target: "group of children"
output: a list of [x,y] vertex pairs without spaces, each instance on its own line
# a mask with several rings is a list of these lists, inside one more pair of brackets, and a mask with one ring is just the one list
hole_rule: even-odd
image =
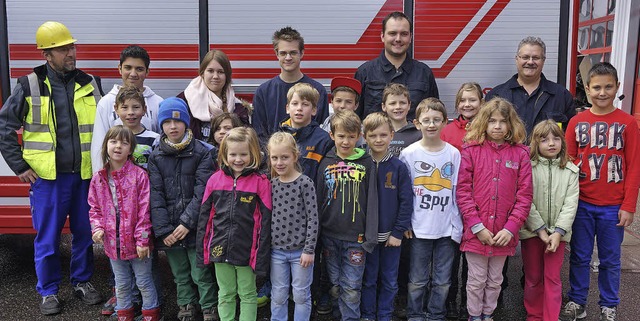
[[[102,165],[92,179],[89,197],[93,241],[103,244],[115,276],[118,320],[133,320],[136,291],[142,296],[142,315],[148,320],[160,320],[160,294],[152,262],[159,249],[165,251],[176,284],[179,320],[191,320],[201,313],[205,321],[236,319],[236,296],[240,299],[239,320],[257,320],[256,276],[271,276],[271,320],[287,320],[289,297],[295,302],[294,320],[310,320],[312,311],[312,282],[317,281],[320,260],[325,266],[336,316],[344,320],[392,320],[394,298],[397,294],[401,247],[408,247],[410,260],[407,290],[407,316],[409,320],[444,320],[448,310],[457,306],[448,296],[452,279],[457,281],[460,252],[469,265],[461,310],[469,320],[493,320],[506,256],[512,256],[521,238],[525,277],[524,302],[530,320],[574,320],[584,318],[591,254],[596,234],[600,252],[601,320],[615,320],[620,274],[620,247],[624,227],[632,223],[640,178],[639,169],[629,165],[639,152],[636,120],[612,106],[618,84],[616,70],[606,63],[593,66],[586,83],[593,102],[591,110],[572,118],[566,133],[551,120],[536,124],[527,147],[525,128],[510,102],[497,98],[483,103],[481,88],[472,82],[462,85],[455,98],[459,117],[449,125],[446,107],[437,98],[424,99],[417,107],[414,120],[406,119],[411,104],[407,87],[390,83],[383,92],[381,112],[369,114],[362,122],[356,113],[361,85],[355,78],[335,78],[331,85],[334,113],[323,127],[315,121],[320,92],[309,84],[299,83],[288,89],[286,109],[288,117],[263,147],[253,128],[245,127],[234,114],[224,113],[212,118],[210,142],[198,141],[190,129],[190,113],[185,100],[173,97],[163,100],[155,112],[161,133],[154,143],[143,143],[147,126],[140,125],[149,111],[141,87],[130,83],[118,88],[113,107],[123,125],[109,125],[95,152]],[[573,232],[569,302],[562,310],[560,271],[564,249]],[[129,61],[146,63],[144,58],[121,58],[122,67]]]

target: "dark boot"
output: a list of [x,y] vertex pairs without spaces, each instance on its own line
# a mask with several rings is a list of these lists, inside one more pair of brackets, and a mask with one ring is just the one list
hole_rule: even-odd
[[134,321],[135,319],[135,313],[133,308],[129,308],[129,309],[118,310],[117,313],[117,317],[118,321]]
[[142,321],[159,321],[160,319],[160,309],[158,306],[157,308],[148,310],[142,310],[142,314],[143,318]]

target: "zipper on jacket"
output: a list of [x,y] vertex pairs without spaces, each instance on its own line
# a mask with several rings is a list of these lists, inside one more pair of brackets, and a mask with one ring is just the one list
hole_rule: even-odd
[[[233,225],[234,221],[234,211],[236,204],[237,195],[237,191],[236,190],[238,177],[234,176],[232,194],[233,194],[231,207],[230,212],[230,225]],[[230,241],[232,226],[230,226],[229,229],[229,233],[227,233],[227,248],[229,247]],[[225,254],[225,262],[228,262],[229,257],[228,252],[226,256]]]
[[551,204],[552,184],[552,163],[550,160],[548,168],[549,172],[548,191],[548,209],[547,216],[549,220],[551,217]]

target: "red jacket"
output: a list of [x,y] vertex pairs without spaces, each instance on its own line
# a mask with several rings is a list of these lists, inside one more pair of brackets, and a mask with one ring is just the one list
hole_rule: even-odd
[[450,143],[452,145],[460,151],[462,151],[463,139],[467,132],[466,127],[469,122],[469,120],[464,119],[460,114],[460,116],[447,125],[441,132],[441,139],[446,142]]
[[[516,246],[518,242],[518,232],[528,217],[533,196],[531,164],[527,147],[521,144],[514,145],[506,143],[499,145],[489,141],[479,144],[475,143],[463,145],[456,196],[459,209],[463,218],[464,230],[460,250],[488,256],[495,256],[514,255]],[[513,238],[505,247],[482,245],[476,235],[472,233],[471,228],[480,222],[494,235],[504,228],[511,232]]]
[[105,254],[111,259],[118,259],[116,235],[119,235],[120,260],[130,260],[138,257],[136,246],[153,248],[152,231],[149,206],[150,188],[148,175],[145,170],[128,160],[120,170],[110,172],[115,183],[119,210],[120,214],[119,230],[116,234],[116,216],[106,168],[102,169],[95,174],[91,180],[88,198],[88,202],[91,208],[89,212],[92,234],[100,230],[104,231],[103,241]]

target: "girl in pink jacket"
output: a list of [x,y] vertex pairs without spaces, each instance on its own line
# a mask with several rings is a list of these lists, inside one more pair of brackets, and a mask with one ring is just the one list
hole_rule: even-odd
[[135,282],[142,295],[142,313],[145,320],[160,320],[160,311],[157,292],[153,280],[151,253],[152,247],[149,202],[150,189],[148,176],[145,170],[133,163],[132,154],[136,146],[135,136],[131,130],[120,124],[109,129],[102,145],[102,157],[106,166],[96,173],[91,180],[88,201],[91,208],[89,212],[93,242],[104,245],[105,254],[109,257],[115,278],[116,296],[117,300],[116,307],[118,320],[134,321],[134,310],[132,300],[132,282]]
[[465,139],[461,156],[458,186],[456,193],[458,207],[462,215],[464,228],[461,249],[465,254],[468,262],[467,305],[470,320],[493,321],[492,315],[496,306],[502,280],[502,270],[506,257],[514,255],[518,239],[518,232],[528,217],[532,201],[532,173],[528,149],[523,143],[526,136],[524,126],[510,102],[500,98],[494,98],[483,105],[471,125]]

